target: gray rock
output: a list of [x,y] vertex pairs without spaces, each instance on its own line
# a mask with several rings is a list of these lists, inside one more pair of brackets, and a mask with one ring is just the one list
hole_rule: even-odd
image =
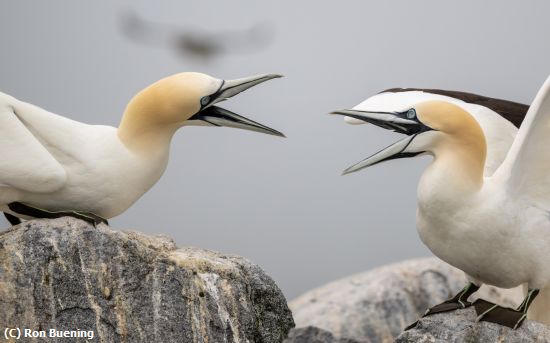
[[166,237],[150,237],[139,233],[114,231],[102,224],[95,228],[81,221],[70,218],[51,220],[37,220],[26,222],[0,233],[0,327],[2,335],[6,327],[28,328],[35,330],[94,330],[94,340],[78,339],[82,342],[265,342],[282,342],[294,324],[284,296],[271,278],[257,266],[243,258],[194,248],[177,249],[173,241]]
[[[435,258],[423,258],[390,265],[342,279],[308,292],[289,303],[294,316],[297,327],[314,326],[332,333],[335,338],[350,338],[361,342],[380,343],[391,343],[407,325],[413,322],[430,307],[449,298],[465,286],[466,280],[462,272]],[[475,295],[500,304],[513,307],[518,305],[522,298],[521,290],[503,290],[485,286]]]
[[316,327],[310,326],[306,326],[308,327],[296,328],[291,330],[288,338],[283,343],[365,343],[354,340],[345,338],[335,338],[333,334],[329,332]]
[[457,311],[433,315],[421,319],[419,323],[415,328],[405,332],[398,336],[394,343],[461,343],[465,342],[472,343],[487,343],[496,342],[501,343],[546,342],[550,342],[550,329],[546,326],[542,324],[528,320],[523,323],[521,327],[515,330],[496,324],[485,322],[475,323],[476,313],[474,308],[471,307],[466,309]]

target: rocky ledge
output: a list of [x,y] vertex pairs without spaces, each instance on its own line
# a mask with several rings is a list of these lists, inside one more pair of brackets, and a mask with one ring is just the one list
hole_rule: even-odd
[[0,233],[0,327],[3,336],[5,328],[24,328],[48,334],[50,329],[93,332],[93,340],[82,338],[75,341],[90,342],[246,342],[279,343],[285,338],[294,324],[284,296],[270,277],[256,265],[243,258],[195,248],[177,248],[171,239],[161,236],[152,237],[134,232],[113,231],[107,225],[91,226],[82,221],[70,218],[62,218],[51,220],[36,220],[25,222]]
[[335,337],[332,333],[322,329],[316,327],[310,326],[306,326],[308,327],[303,327],[292,329],[290,333],[288,338],[283,343],[367,343],[365,342],[360,342],[352,339],[344,338],[339,338]]
[[[526,321],[519,329],[515,330],[496,324],[485,322],[476,323],[476,314],[474,308],[469,308],[448,313],[444,313],[422,318],[416,327],[399,335],[393,343],[498,343],[545,343],[550,342],[550,331],[548,327],[542,324],[530,321]],[[373,340],[366,338],[358,340],[349,338],[338,338],[332,333],[316,327],[309,326],[292,329],[286,343],[370,343],[379,342],[377,338]]]
[[[362,343],[392,343],[405,327],[413,322],[431,306],[442,302],[458,292],[466,283],[465,274],[436,258],[423,258],[410,260],[382,267],[335,281],[308,292],[290,302],[297,328],[289,337],[295,340],[289,342],[308,342],[305,337],[313,337],[310,342],[339,342],[344,339]],[[515,307],[520,303],[523,297],[520,289],[505,290],[484,286],[471,298],[480,297],[506,306]],[[320,334],[318,330],[329,333],[331,337],[326,334]],[[318,329],[302,330],[307,327],[314,327]],[[432,342],[428,340],[418,342]]]
[[474,308],[472,307],[466,309],[429,316],[421,319],[416,327],[399,335],[394,343],[461,343],[465,342],[472,343],[490,343],[494,342],[503,343],[521,343],[526,342],[537,343],[550,342],[550,329],[543,324],[527,320],[523,323],[521,327],[515,330],[497,324],[486,322],[476,322],[476,313]]

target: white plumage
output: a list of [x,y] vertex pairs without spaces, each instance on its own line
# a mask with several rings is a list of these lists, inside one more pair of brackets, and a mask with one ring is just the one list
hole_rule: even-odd
[[119,214],[126,209],[157,181],[165,169],[168,156],[167,146],[161,151],[155,161],[132,153],[120,140],[114,127],[85,124],[62,117],[4,94],[0,94],[0,122],[2,142],[0,146],[0,181],[2,185],[0,189],[0,201],[3,211],[8,212],[7,204],[17,201],[52,210],[83,209],[97,214],[105,218],[110,218]]
[[265,126],[213,105],[260,83],[281,75],[263,75],[235,80],[223,81],[200,73],[181,73],[161,80],[140,92],[129,104],[119,128],[81,123],[52,113],[0,92],[0,178],[0,210],[20,216],[25,217],[10,210],[7,205],[15,202],[50,211],[78,211],[89,212],[105,218],[111,218],[125,211],[161,177],[167,165],[171,138],[178,128],[187,125],[232,126],[275,135],[283,135]]
[[[384,93],[373,96],[350,110],[338,111],[334,113],[353,117],[348,122],[369,122],[410,136],[347,169],[348,173],[391,159],[427,154],[433,155],[434,159],[422,174],[418,187],[417,229],[422,240],[436,256],[465,272],[474,285],[488,284],[508,289],[525,283],[530,290],[541,290],[529,311],[530,318],[550,324],[550,166],[550,77],[544,84],[533,101],[517,134],[514,125],[486,107],[466,103],[455,98],[416,91],[399,93]],[[480,314],[480,319],[504,323],[501,311],[495,318],[485,319],[496,307],[490,307]],[[536,295],[536,291],[529,294],[526,307],[518,309],[520,315]],[[523,317],[513,317],[518,320],[514,327],[520,325]]]

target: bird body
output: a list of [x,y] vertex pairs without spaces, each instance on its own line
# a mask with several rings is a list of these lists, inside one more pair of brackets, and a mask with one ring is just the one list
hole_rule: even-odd
[[[481,166],[484,161],[484,149],[485,145],[483,131],[475,125],[463,125],[447,144],[436,144],[429,153],[434,155],[434,159],[421,176],[418,188],[417,228],[421,239],[436,256],[465,272],[469,279],[476,285],[487,284],[503,288],[511,288],[524,284],[530,289],[542,290],[534,301],[529,314],[531,319],[550,324],[550,315],[547,307],[550,294],[550,256],[548,252],[550,245],[550,208],[539,200],[543,193],[543,200],[547,200],[548,189],[544,188],[547,177],[542,176],[539,180],[540,190],[526,187],[534,176],[539,177],[540,171],[547,170],[549,158],[544,154],[538,155],[536,160],[530,162],[531,173],[511,175],[509,171],[516,157],[518,144],[530,151],[544,143],[544,138],[535,136],[530,148],[523,146],[527,133],[533,124],[534,111],[542,118],[550,114],[550,106],[534,106],[521,128],[504,161],[493,175],[483,177]],[[470,114],[465,111],[457,111],[462,125]],[[548,81],[539,94],[539,98],[547,96],[550,83]],[[440,108],[430,113],[452,113]],[[415,106],[422,110],[426,103]],[[431,122],[425,118],[422,122]]]
[[6,94],[0,93],[0,153],[3,157],[0,161],[0,210],[25,217],[12,211],[9,207],[10,203],[19,202],[50,211],[83,211],[92,213],[104,218],[111,218],[125,211],[160,179],[167,166],[172,135],[182,126],[193,125],[234,126],[276,135],[283,134],[213,105],[254,85],[278,76],[266,75],[231,81],[218,80],[203,74],[193,73],[182,73],[161,80],[138,93],[129,103],[119,127],[84,124],[52,113],[30,104],[18,100]]
[[437,159],[422,174],[417,191],[418,204],[416,225],[420,238],[435,255],[450,264],[462,270],[476,283],[484,283],[503,288],[510,288],[527,283],[538,289],[543,288],[550,279],[546,276],[538,272],[544,264],[550,262],[550,257],[538,249],[550,246],[550,236],[544,234],[550,229],[547,214],[532,207],[523,199],[511,199],[496,181],[486,177],[481,188],[477,188],[461,179],[461,174],[465,171],[451,161]]
[[[515,327],[520,326],[531,303],[535,298],[530,314],[533,319],[550,324],[550,253],[550,179],[548,175],[550,156],[546,148],[550,142],[550,77],[536,96],[517,132],[502,129],[511,126],[502,124],[502,117],[486,116],[489,120],[480,120],[480,113],[490,113],[487,108],[482,109],[477,105],[466,105],[461,101],[430,95],[409,93],[401,96],[379,94],[350,110],[333,112],[370,123],[408,135],[402,140],[347,169],[345,173],[353,172],[387,160],[426,154],[433,156],[433,160],[422,174],[418,185],[417,228],[420,238],[436,256],[465,272],[471,282],[478,287],[484,283],[503,288],[511,288],[526,284],[530,292],[518,310],[494,310],[498,306],[486,306],[480,301],[476,307],[481,318]],[[449,306],[448,302],[437,306],[436,313]],[[382,97],[387,97],[386,102],[379,102]],[[494,311],[499,315],[489,314]]]
[[5,122],[3,136],[10,146],[3,145],[3,159],[0,166],[2,184],[0,192],[1,211],[8,212],[7,204],[18,201],[55,211],[71,208],[84,209],[105,218],[111,218],[121,213],[129,207],[159,179],[166,167],[168,159],[168,145],[158,152],[158,156],[145,156],[134,153],[125,146],[118,136],[116,128],[107,126],[85,124],[62,117],[3,94],[0,98],[4,106],[10,106],[15,114],[5,113],[0,116]]

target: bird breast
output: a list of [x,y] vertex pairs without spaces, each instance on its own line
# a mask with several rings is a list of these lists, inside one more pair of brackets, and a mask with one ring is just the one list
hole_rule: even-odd
[[550,275],[543,275],[539,270],[547,270],[543,266],[549,263],[544,247],[550,247],[550,241],[544,231],[550,232],[550,226],[540,211],[516,199],[509,199],[505,190],[487,182],[481,190],[471,193],[460,193],[449,186],[452,182],[433,184],[423,180],[418,188],[417,228],[420,238],[435,255],[450,264],[462,270],[473,278],[498,287],[509,288],[525,283],[544,285],[550,280]]

